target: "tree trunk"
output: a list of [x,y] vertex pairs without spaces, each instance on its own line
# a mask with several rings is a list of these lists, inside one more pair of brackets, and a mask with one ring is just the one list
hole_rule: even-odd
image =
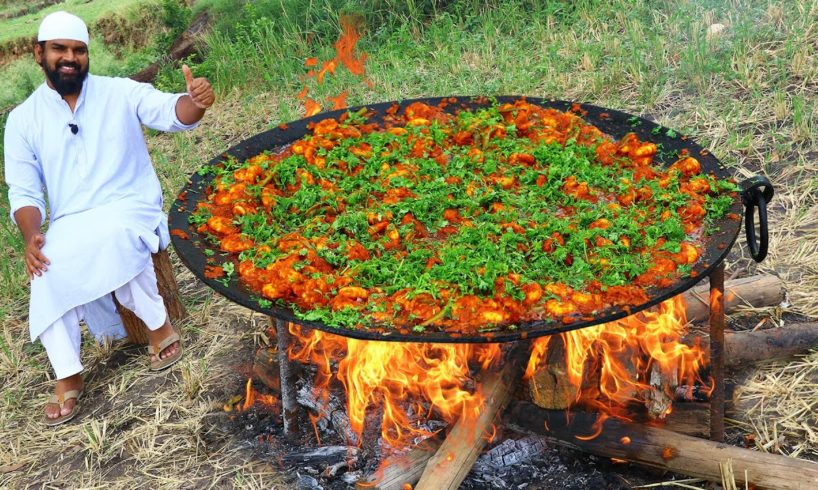
[[[167,250],[162,250],[152,256],[154,270],[156,274],[159,293],[162,297],[170,320],[178,332],[180,327],[176,323],[187,317],[187,312],[179,297],[178,285],[174,276],[169,255]],[[121,305],[114,296],[114,300],[130,342],[139,345],[145,345],[149,343],[147,335],[147,327],[134,313]]]

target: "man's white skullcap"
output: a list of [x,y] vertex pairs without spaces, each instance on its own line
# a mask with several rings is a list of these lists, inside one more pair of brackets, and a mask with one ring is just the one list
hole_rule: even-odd
[[89,36],[86,24],[82,19],[72,14],[62,11],[57,11],[46,16],[41,23],[38,32],[38,41],[46,41],[58,39],[63,39],[80,41],[88,45],[89,41]]

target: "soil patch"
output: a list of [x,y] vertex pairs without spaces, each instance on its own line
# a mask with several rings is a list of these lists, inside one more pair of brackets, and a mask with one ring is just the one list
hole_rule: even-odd
[[[162,17],[162,10],[154,5],[142,5],[126,17],[117,13],[107,14],[89,25],[89,30],[92,37],[101,36],[105,44],[112,48],[118,56],[124,48],[139,49],[146,47],[159,35],[166,30]],[[28,37],[22,37],[10,40],[0,44],[0,67],[32,52],[32,46],[37,43],[36,35]],[[27,7],[14,17],[31,13],[58,2],[58,0],[42,0],[42,2]]]
[[15,10],[0,13],[0,21],[24,16],[41,10],[47,7],[58,3],[63,0],[42,0],[30,3]]

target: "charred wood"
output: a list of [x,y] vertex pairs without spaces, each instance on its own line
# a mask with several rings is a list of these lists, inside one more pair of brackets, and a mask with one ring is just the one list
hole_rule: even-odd
[[[743,484],[746,472],[748,484],[763,489],[795,490],[799,489],[818,488],[818,463],[782,456],[758,452],[681,434],[662,428],[627,422],[611,418],[602,422],[601,432],[597,430],[598,416],[590,413],[578,412],[567,415],[565,411],[546,410],[538,407],[529,402],[518,401],[513,403],[503,418],[508,427],[522,432],[543,435],[551,442],[599,456],[624,460],[642,465],[721,483],[721,472],[718,464],[731,460],[736,480]],[[581,437],[596,434],[593,438]]]
[[321,398],[310,385],[306,385],[296,392],[297,402],[301,405],[311,410],[318,415],[319,420],[326,420],[332,427],[337,434],[344,439],[345,443],[351,446],[355,446],[359,444],[358,436],[351,428],[349,419],[346,413],[345,407],[345,403],[332,393],[325,393],[325,399]]
[[345,446],[324,446],[318,448],[306,451],[288,453],[282,457],[282,461],[288,465],[299,466],[311,466],[330,467],[342,463],[350,464],[357,460],[359,449],[355,447]]
[[295,382],[296,376],[295,368],[292,361],[289,360],[288,351],[293,342],[292,334],[289,331],[289,323],[282,320],[271,319],[275,328],[277,337],[278,360],[280,376],[280,385],[282,408],[283,426],[285,435],[291,439],[295,436],[298,423],[298,407]]
[[425,440],[420,444],[404,454],[393,454],[384,459],[374,473],[356,483],[356,490],[404,490],[407,484],[414,485],[420,479],[429,460],[435,455],[442,443],[442,438],[434,437]]
[[253,377],[264,385],[269,389],[280,394],[281,382],[277,352],[273,348],[262,347],[256,351],[253,364],[252,373]]

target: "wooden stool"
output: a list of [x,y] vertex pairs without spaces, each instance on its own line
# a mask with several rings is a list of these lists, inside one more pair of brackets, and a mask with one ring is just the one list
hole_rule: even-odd
[[[151,254],[157,279],[159,292],[163,299],[171,322],[176,330],[181,333],[177,322],[187,317],[187,312],[180,300],[178,286],[173,273],[169,255],[167,250],[162,250],[155,254]],[[147,327],[133,312],[122,306],[112,294],[117,309],[130,342],[139,345],[148,345]]]

